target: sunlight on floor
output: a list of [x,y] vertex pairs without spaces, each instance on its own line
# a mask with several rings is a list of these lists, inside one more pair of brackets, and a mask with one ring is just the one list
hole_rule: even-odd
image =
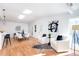
[[[57,55],[58,56],[74,56],[73,53],[74,55],[74,50],[71,50],[71,48],[68,52]],[[79,57],[79,51],[75,51],[77,57],[78,55]]]
[[33,55],[36,56],[43,56],[47,54],[39,53],[41,54]]

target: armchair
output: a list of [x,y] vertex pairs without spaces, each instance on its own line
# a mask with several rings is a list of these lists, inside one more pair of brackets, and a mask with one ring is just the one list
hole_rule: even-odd
[[51,44],[51,47],[57,51],[55,52],[65,52],[69,50],[69,40],[68,40],[65,38],[62,39],[64,40],[56,40],[55,38],[51,38],[51,42],[50,40]]

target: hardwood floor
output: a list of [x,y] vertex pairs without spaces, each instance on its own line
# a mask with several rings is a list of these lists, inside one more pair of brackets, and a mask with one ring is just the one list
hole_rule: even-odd
[[[40,54],[39,50],[40,51],[39,49],[31,48],[35,45],[39,43],[38,42],[37,39],[36,39],[32,37],[30,37],[29,40],[20,41],[14,40],[12,38],[11,42],[11,46],[9,43],[8,46],[4,48],[1,50],[0,51],[0,55],[3,56],[31,56]],[[54,50],[46,49],[41,53],[46,54],[43,56],[54,56],[59,54],[60,53],[56,53]]]

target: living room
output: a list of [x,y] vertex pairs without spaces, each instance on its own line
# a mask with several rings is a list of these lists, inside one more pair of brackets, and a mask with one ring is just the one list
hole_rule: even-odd
[[[78,17],[79,16],[78,12],[79,8],[79,4],[77,3],[0,3],[0,13],[1,11],[0,18],[1,16],[0,21],[0,39],[1,37],[0,42],[0,55],[7,56],[5,55],[10,56],[39,56],[37,55],[44,56],[61,56],[59,55],[65,56],[74,55],[74,54],[74,50],[78,50],[78,48],[77,49],[76,46],[78,47],[78,43],[78,41],[76,45],[74,48],[73,38],[72,39],[73,35],[73,33],[74,27],[72,30],[72,25],[76,25],[76,24],[78,25],[79,24]],[[79,52],[77,51],[75,51],[77,54],[78,56],[79,54]]]

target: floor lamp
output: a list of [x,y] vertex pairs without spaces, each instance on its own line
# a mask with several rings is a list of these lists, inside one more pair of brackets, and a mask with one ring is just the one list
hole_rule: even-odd
[[76,55],[75,50],[75,40],[76,30],[79,30],[79,25],[72,25],[72,30],[74,30],[74,57]]

